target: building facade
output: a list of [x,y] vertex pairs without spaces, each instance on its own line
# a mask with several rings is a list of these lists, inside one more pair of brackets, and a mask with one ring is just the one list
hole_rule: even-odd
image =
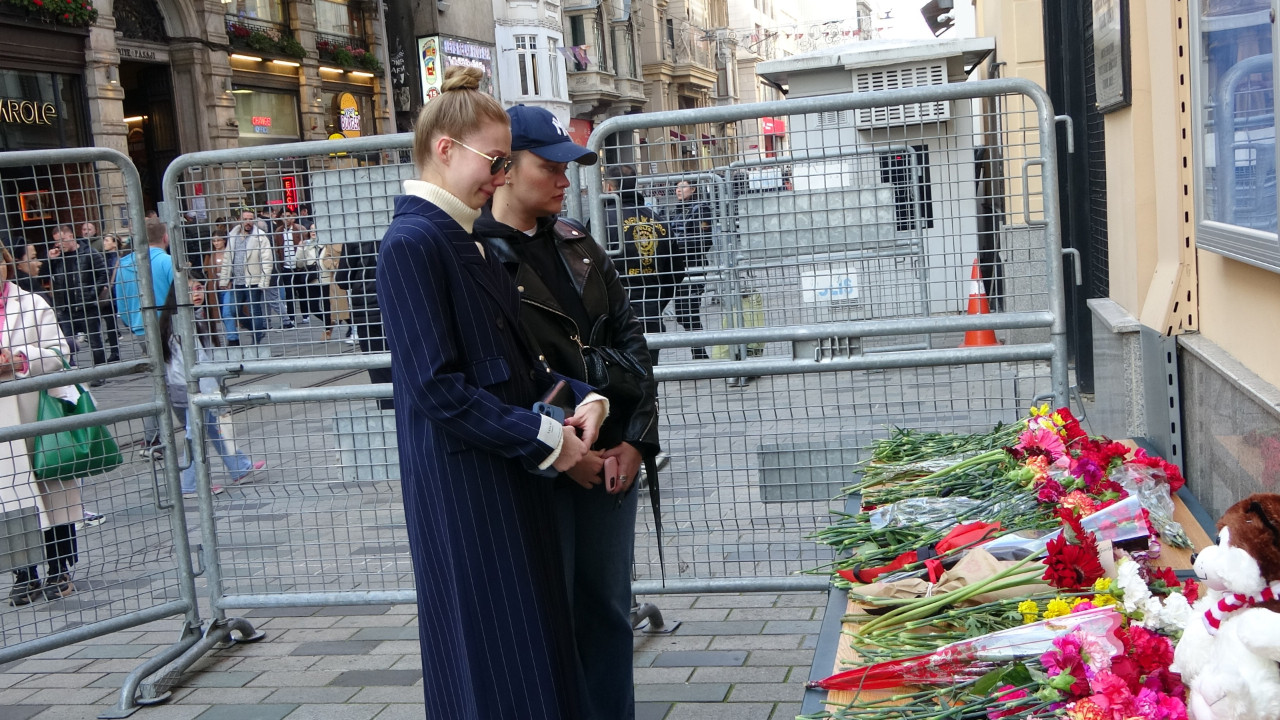
[[[1102,281],[1087,304],[1093,327],[1095,405],[1088,411],[1093,430],[1117,436],[1144,436],[1185,470],[1189,488],[1214,518],[1236,501],[1255,492],[1273,492],[1280,481],[1280,366],[1274,361],[1280,342],[1269,329],[1280,321],[1280,240],[1277,236],[1274,48],[1279,38],[1266,0],[1219,3],[1206,0],[1067,3],[1020,0],[976,0],[980,31],[996,37],[1002,73],[1037,80],[1055,92],[1070,75],[1071,48],[1084,48],[1083,71],[1073,75],[1087,80],[1098,123],[1074,121],[1076,154],[1096,148],[1102,175],[1093,195],[1072,200],[1089,208],[1085,219],[1066,231],[1069,243],[1100,237],[1094,267]],[[1124,54],[1126,64],[1104,62]],[[1063,201],[1064,217],[1070,219],[1070,205]],[[1097,65],[1119,72],[1098,73]]]
[[501,78],[497,95],[506,107],[521,104],[542,107],[553,112],[567,129],[571,119],[566,60],[573,58],[571,49],[566,54],[561,3],[554,0],[492,0],[495,19],[495,44]]
[[596,125],[611,117],[643,111],[647,102],[638,51],[644,20],[640,4],[631,0],[564,0],[562,19],[566,46],[567,87],[570,101],[570,131],[576,142],[584,143]]
[[[475,67],[486,73],[482,89],[502,98],[503,71],[501,54],[496,44],[495,5],[483,0],[382,0],[385,7],[385,33],[390,61],[390,84],[396,131],[406,132],[411,130],[418,111],[424,102],[440,93],[445,68],[455,65]],[[533,7],[536,11],[537,0],[509,4]]]

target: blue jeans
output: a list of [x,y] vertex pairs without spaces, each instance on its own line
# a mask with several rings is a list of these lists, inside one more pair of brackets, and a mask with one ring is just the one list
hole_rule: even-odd
[[[242,452],[237,449],[234,453],[228,453],[226,443],[222,437],[214,414],[206,409],[204,416],[206,432],[207,436],[213,445],[214,450],[221,458],[233,480],[238,480],[244,477],[250,470],[253,462]],[[187,458],[187,467],[182,472],[181,479],[182,493],[196,492],[196,480],[195,467],[191,458]],[[190,424],[185,423],[185,418],[182,418],[186,427],[186,436],[189,441],[191,437]]]
[[579,659],[582,671],[588,712],[583,716],[596,719],[633,720],[635,709],[633,678],[633,636],[630,619],[632,566],[638,493],[634,486],[624,496],[609,495],[601,484],[587,490],[562,477],[557,483],[554,501]]
[[[265,336],[266,324],[263,290],[259,288],[238,286],[233,289],[234,307],[233,315],[238,323],[248,319],[254,332],[254,344],[261,344]],[[247,317],[244,310],[245,306],[249,307]]]
[[239,337],[238,328],[236,320],[236,305],[234,301],[234,294],[232,290],[224,290],[217,293],[219,304],[220,315],[223,321],[226,339],[229,341],[238,341]]

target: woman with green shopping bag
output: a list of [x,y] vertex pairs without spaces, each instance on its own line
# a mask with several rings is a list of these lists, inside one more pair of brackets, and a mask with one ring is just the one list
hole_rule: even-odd
[[[22,517],[38,509],[49,573],[42,584],[35,565],[15,569],[13,585],[9,593],[9,604],[16,606],[25,605],[39,598],[58,599],[74,592],[69,572],[77,557],[75,522],[83,517],[79,484],[75,478],[39,481],[35,478],[31,463],[34,438],[0,443],[0,518],[21,522]],[[64,366],[58,354],[67,354],[69,347],[59,329],[54,312],[40,296],[25,291],[10,281],[17,276],[14,260],[8,249],[0,244],[0,358],[0,422],[7,424],[25,424],[37,421],[40,393],[6,394],[4,385],[7,381],[56,371]],[[48,389],[49,396],[74,403],[80,398],[75,386]]]

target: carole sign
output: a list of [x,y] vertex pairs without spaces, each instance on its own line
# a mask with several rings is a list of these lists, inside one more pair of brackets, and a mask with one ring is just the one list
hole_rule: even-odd
[[52,103],[13,99],[0,99],[0,121],[7,124],[34,125],[51,125],[58,117],[56,106]]

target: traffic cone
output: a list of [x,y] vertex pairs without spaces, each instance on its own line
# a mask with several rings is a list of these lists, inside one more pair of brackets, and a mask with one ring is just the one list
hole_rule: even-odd
[[[967,311],[968,316],[990,314],[988,300],[984,291],[978,261],[975,257],[972,268],[971,279],[971,289],[969,297]],[[958,347],[974,347],[995,346],[1000,344],[992,329],[972,330],[966,332],[962,344]]]

